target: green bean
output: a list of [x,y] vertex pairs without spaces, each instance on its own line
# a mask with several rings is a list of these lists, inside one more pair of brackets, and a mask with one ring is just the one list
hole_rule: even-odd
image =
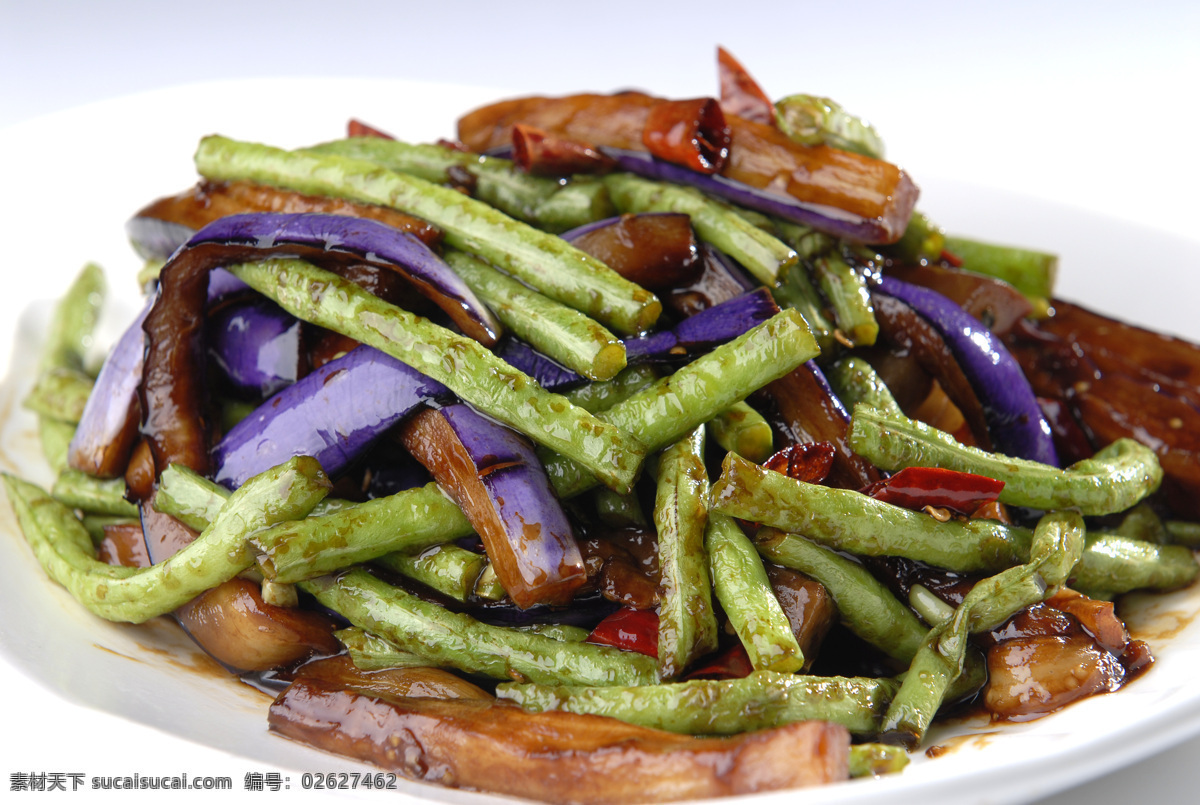
[[473,534],[472,527],[459,507],[445,495],[434,482],[424,486],[351,506],[330,514],[279,525],[256,534],[252,541],[264,554],[258,561],[260,569],[270,578],[285,582],[297,582],[398,551],[408,554]]
[[659,606],[658,653],[659,674],[665,679],[675,678],[695,659],[717,649],[717,625],[712,603],[712,586],[705,547],[707,476],[704,464],[704,429],[699,427],[663,451],[658,473],[654,520],[658,535],[661,597]]
[[884,154],[884,142],[873,126],[862,118],[848,113],[836,102],[828,98],[806,94],[793,94],[775,102],[775,118],[778,128],[792,140],[806,146],[827,145],[838,149],[852,152],[876,159],[882,159]]
[[94,383],[93,379],[79,370],[60,367],[54,367],[40,373],[33,388],[23,401],[23,406],[39,415],[75,424],[79,422],[88,398],[91,393]]
[[1025,249],[986,243],[961,237],[947,236],[944,240],[944,248],[962,260],[961,267],[965,270],[996,277],[1012,285],[1033,303],[1035,315],[1045,315],[1049,307],[1057,274],[1058,259],[1056,255]]
[[172,464],[161,473],[154,501],[154,508],[162,513],[170,515],[196,531],[203,531],[213,521],[233,493],[184,466]]
[[361,570],[352,569],[334,577],[326,576],[300,583],[302,589],[316,597],[319,602],[347,618],[355,626],[378,635],[402,649],[426,658],[435,664],[501,679],[518,679],[554,684],[631,685],[657,681],[654,660],[644,655],[586,643],[564,642],[540,635],[480,623],[466,614],[454,613],[387,584]]
[[1081,558],[1085,543],[1085,531],[1082,516],[1073,512],[1053,512],[1042,517],[1034,531],[1030,561],[978,582],[966,596],[952,618],[929,631],[884,718],[882,732],[911,747],[919,744],[952,682],[962,673],[969,648],[968,635],[994,628],[1025,607],[1043,600],[1063,583]]
[[267,146],[212,136],[202,139],[195,160],[201,175],[221,181],[247,180],[315,195],[326,195],[392,207],[428,220],[444,230],[446,244],[482,258],[558,301],[578,309],[623,334],[639,333],[651,327],[661,312],[661,303],[649,292],[628,281],[601,263],[551,234],[541,232],[463,194],[402,173],[387,170],[369,162],[329,155],[285,151]]
[[136,525],[140,527],[140,519],[132,517],[126,517],[111,515],[84,515],[80,520],[92,539],[94,544],[99,544],[105,537],[104,529],[108,526],[117,525]]
[[798,258],[794,250],[772,235],[754,226],[731,210],[707,198],[695,189],[657,182],[624,173],[617,173],[604,177],[618,211],[625,213],[660,212],[686,213],[690,216],[692,225],[699,237],[739,262],[753,276],[769,288],[778,282],[781,270],[795,263]]
[[585,642],[591,634],[587,629],[567,624],[541,623],[535,623],[513,627],[518,631],[529,632],[564,642]]
[[346,648],[354,665],[363,671],[370,671],[401,667],[427,667],[431,665],[429,661],[417,655],[399,648],[383,638],[356,627],[350,627],[336,631],[335,636]]
[[476,585],[475,596],[486,601],[500,601],[506,597],[507,593],[497,576],[493,565],[489,562],[482,571]]
[[730,623],[746,651],[753,669],[791,673],[800,671],[805,659],[789,621],[773,591],[765,569],[754,545],[732,519],[718,513],[710,513],[705,536],[705,549],[709,558],[715,594]]
[[516,169],[512,161],[453,149],[433,144],[416,144],[376,137],[353,137],[321,144],[301,150],[308,153],[332,155],[371,162],[385,168],[404,173],[438,184],[463,184],[466,179],[471,195],[509,215],[530,222],[536,222],[535,210],[539,204],[560,188],[555,179],[534,176]]
[[1160,545],[1114,533],[1089,533],[1082,561],[1074,571],[1073,587],[1094,597],[1105,599],[1137,589],[1171,590],[1185,586],[1193,581],[1200,570],[1190,549],[1182,545]]
[[894,413],[889,415],[863,405],[855,406],[849,438],[853,450],[883,469],[892,470],[910,466],[932,466],[977,474],[1004,481],[1005,485],[998,498],[1004,503],[1044,510],[1075,508],[1085,515],[1104,515],[1126,510],[1157,489],[1162,481],[1162,470],[1153,451],[1130,438],[1119,439],[1087,459],[1062,470],[1048,465],[987,452],[960,444],[952,436],[922,423]]
[[928,623],[932,625],[938,625],[953,616],[954,609],[922,584],[913,584],[910,589],[909,598],[909,606]]
[[887,504],[853,490],[835,489],[799,481],[748,462],[733,454],[725,455],[722,474],[711,490],[711,509],[728,515],[757,522],[806,537],[835,549],[868,556],[888,555],[901,556],[959,572],[993,571],[1019,563],[1029,547],[1029,531],[982,519],[940,522],[926,514]]
[[837,606],[842,623],[856,635],[894,659],[906,664],[910,662],[923,641],[927,630],[906,606],[901,602],[861,564],[797,535],[790,535],[772,528],[763,528],[757,536],[757,547],[762,556],[772,562],[796,570],[816,580],[826,587]]
[[717,444],[727,451],[734,452],[750,461],[760,463],[768,459],[773,451],[773,431],[767,420],[745,401],[740,401],[719,413],[707,423],[709,433]]
[[597,519],[602,523],[614,528],[646,528],[649,523],[636,493],[627,495],[619,495],[604,487],[599,487],[593,491],[592,496]]
[[837,241],[832,237],[807,226],[777,218],[772,220],[772,224],[782,240],[796,251],[801,260],[807,260],[828,252],[835,248]]
[[507,329],[542,353],[568,368],[593,380],[609,380],[626,367],[626,357],[624,344],[601,325],[578,311],[554,301],[463,252],[448,250],[445,255],[446,262],[491,309]]
[[630,687],[568,686],[505,683],[497,686],[497,696],[536,712],[554,710],[608,716],[637,725],[684,734],[729,734],[769,728],[796,721],[821,720],[842,724],[857,735],[873,735],[878,729],[880,720],[898,686],[893,680],[884,679],[806,676],[759,670],[742,679],[702,680]]
[[592,382],[568,391],[564,395],[571,403],[593,414],[609,409],[646,388],[658,379],[658,371],[647,365],[636,365],[627,367],[610,380]]
[[852,355],[837,361],[825,370],[825,375],[839,398],[846,405],[852,408],[860,403],[889,415],[903,414],[890,390],[866,360]]
[[437,545],[415,554],[390,553],[375,559],[376,563],[421,583],[457,601],[464,602],[470,598],[487,560],[486,556],[465,549],[452,544]]
[[577,176],[536,206],[534,216],[539,226],[548,232],[559,233],[593,222],[616,216],[616,210],[605,182],[595,177]]
[[850,778],[873,777],[898,773],[908,766],[909,759],[907,751],[903,747],[877,743],[852,744],[849,752],[848,771]]
[[[810,330],[799,315],[793,311],[782,312],[735,339],[723,344],[605,412],[602,417],[625,432],[637,434],[650,452],[663,448],[768,383],[786,374],[820,352]],[[547,472],[560,496],[569,497],[595,485],[579,465],[560,455],[543,458]]]
[[1150,504],[1142,502],[1125,512],[1120,523],[1115,530],[1118,534],[1135,539],[1161,544],[1170,544],[1172,541],[1166,527],[1161,519]]
[[830,349],[835,345],[833,326],[826,314],[824,301],[820,296],[803,265],[797,264],[782,270],[780,283],[771,289],[776,302],[782,308],[796,310],[803,317],[810,327],[823,352]]
[[55,307],[40,358],[39,371],[54,369],[69,369],[81,372],[85,370],[85,360],[93,340],[93,334],[106,293],[106,284],[103,271],[97,264],[88,263],[79,273]]
[[277,607],[294,608],[299,605],[298,593],[295,585],[275,582],[268,579],[263,579],[260,590],[260,595],[265,603]]
[[68,468],[69,445],[73,438],[77,427],[69,422],[41,415],[38,420],[39,436],[44,457],[52,470],[57,473],[61,473]]
[[812,271],[818,286],[830,304],[839,330],[852,346],[870,346],[874,344],[879,331],[879,326],[875,318],[870,294],[864,278],[836,252],[815,258],[811,263]]
[[67,469],[59,475],[52,489],[53,497],[69,508],[81,510],[88,513],[132,517],[138,517],[137,506],[125,499],[126,486],[123,478],[103,480],[79,471]]
[[65,587],[82,605],[101,618],[138,623],[171,611],[202,592],[228,580],[253,564],[254,552],[245,540],[255,531],[280,521],[302,517],[328,492],[329,484],[315,459],[300,456],[252,478],[235,493],[213,523],[198,538],[169,559],[145,569],[119,568],[95,560],[89,533],[68,509],[38,488],[7,474],[3,479],[23,530],[46,574]]
[[[258,562],[266,576],[291,583],[397,551],[409,553],[472,534],[472,528],[459,508],[433,484],[349,507],[334,514],[286,524],[256,534],[254,542],[265,554]],[[706,421],[744,395],[774,379],[815,354],[815,344],[795,313],[779,315],[736,340],[717,348],[649,388],[613,407],[605,416],[620,427],[650,440],[648,449],[656,451]],[[582,467],[558,455],[548,458],[546,468],[559,498],[571,498],[597,485]]]
[[1164,528],[1172,543],[1195,549],[1200,548],[1200,523],[1180,521],[1168,521],[1164,523]]
[[162,259],[154,258],[146,260],[142,267],[136,275],[136,281],[139,288],[145,289],[152,283],[156,282],[166,261]]
[[300,319],[331,329],[377,348],[441,382],[480,411],[524,433],[542,445],[565,454],[584,465],[606,485],[623,492],[630,490],[645,451],[634,437],[572,405],[563,397],[547,392],[478,343],[389,304],[349,281],[300,261],[283,259],[225,267],[232,273]]

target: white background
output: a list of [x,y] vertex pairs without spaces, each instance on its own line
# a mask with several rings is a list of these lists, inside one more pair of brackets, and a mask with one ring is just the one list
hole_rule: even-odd
[[[1200,5],[1194,2],[824,3],[694,2],[677,4],[614,1],[601,4],[510,2],[408,3],[340,2],[19,2],[0,0],[0,128],[55,111],[135,92],[212,79],[297,76],[393,77],[549,93],[641,87],[662,95],[691,96],[715,92],[714,49],[719,42],[736,54],[773,97],[799,91],[826,94],[875,123],[888,143],[889,156],[915,176],[949,177],[1031,195],[1200,241],[1200,158],[1196,154],[1200,115]],[[0,786],[7,792],[11,772],[86,767],[97,773],[175,772],[240,775],[254,766],[222,753],[165,738],[60,701],[7,665],[0,665],[0,685],[24,723],[7,714],[0,735]],[[1047,801],[1061,803],[1129,802],[1154,791],[1167,801],[1189,801],[1199,739]],[[169,752],[153,764],[122,751],[125,740]],[[21,156],[0,153],[0,193],[6,162]],[[1133,280],[1125,293],[1142,292]],[[0,229],[0,240],[18,236]],[[1186,292],[1200,292],[1200,278]]]

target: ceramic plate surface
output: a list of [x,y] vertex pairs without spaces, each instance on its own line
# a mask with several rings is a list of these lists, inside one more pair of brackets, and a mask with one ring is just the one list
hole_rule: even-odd
[[[108,272],[111,300],[99,340],[111,342],[138,304],[134,276],[140,265],[125,241],[123,225],[132,212],[155,197],[181,191],[196,180],[190,157],[200,136],[210,133],[292,147],[341,136],[346,118],[356,116],[414,142],[452,135],[457,114],[497,96],[485,89],[394,81],[270,80],[193,85],[101,103],[21,124],[0,133],[5,175],[0,207],[9,291],[0,295],[0,359],[8,362],[0,396],[0,467],[47,485],[51,479],[38,451],[34,418],[18,405],[28,387],[49,305],[86,261],[98,261]],[[364,768],[266,734],[266,697],[224,675],[166,621],[135,627],[95,620],[40,572],[5,505],[0,506],[0,646],[4,672],[21,687],[9,715],[17,724],[38,718],[52,700],[64,699],[103,743],[130,741],[128,752],[144,760],[175,749],[220,750],[264,770],[333,771]],[[905,774],[889,779],[854,782],[804,793],[809,803],[1004,802],[1025,800],[1102,774],[1200,732],[1200,689],[1193,681],[1200,659],[1200,587],[1163,597],[1132,597],[1124,610],[1134,634],[1150,642],[1159,661],[1150,673],[1116,694],[1089,699],[1051,717],[1024,724],[963,723],[939,729],[928,741],[947,750],[935,761],[918,754]],[[1055,251],[1061,255],[1060,295],[1200,341],[1191,301],[1200,289],[1200,244],[1030,198],[978,188],[956,181],[917,176],[923,191],[921,207],[953,232]],[[495,801],[489,797],[400,782],[402,795],[442,801]],[[787,792],[754,801],[793,801]]]

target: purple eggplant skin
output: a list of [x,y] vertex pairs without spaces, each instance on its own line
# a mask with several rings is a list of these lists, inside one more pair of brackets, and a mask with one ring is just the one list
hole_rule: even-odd
[[686,318],[670,330],[625,340],[627,359],[629,364],[648,359],[669,360],[704,351],[735,338],[777,314],[779,309],[768,289],[761,287],[753,291],[737,296]]
[[539,352],[525,342],[510,336],[502,341],[494,351],[496,355],[514,367],[532,378],[544,389],[561,393],[585,384],[589,382],[588,378],[562,366],[552,359]]
[[616,160],[617,169],[655,180],[694,187],[703,192],[741,206],[807,226],[837,237],[861,243],[886,243],[895,239],[879,220],[863,218],[828,206],[803,202],[778,194],[762,190],[717,174],[704,174],[654,157],[648,153],[601,146],[600,151]]
[[114,344],[98,376],[68,449],[68,465],[74,469],[104,478],[114,478],[123,474],[137,434],[140,409],[136,392],[141,380],[144,355],[144,334],[141,326],[151,307],[149,301],[139,315]]
[[194,229],[182,224],[146,216],[135,216],[126,223],[126,233],[136,253],[145,260],[166,260],[195,233]]
[[698,276],[691,282],[678,285],[670,291],[661,295],[665,305],[680,316],[690,316],[747,292],[760,287],[731,257],[702,241],[699,245],[702,266]]
[[427,246],[412,234],[370,219],[315,213],[248,213],[223,217],[203,227],[186,244],[189,249],[211,242],[225,246],[241,245],[268,251],[295,248],[303,249],[300,256],[319,261],[311,252],[349,256],[361,262],[395,267],[427,296],[433,297],[466,334],[490,347],[498,340],[501,328],[494,315],[453,271]]
[[984,325],[946,297],[932,290],[884,276],[873,291],[898,299],[911,307],[925,318],[941,333],[972,385],[982,405],[995,448],[999,453],[1059,467],[1051,431],[1028,381],[1016,361],[995,335]]
[[337,476],[367,449],[375,439],[423,403],[449,401],[453,396],[445,386],[379,351],[364,345],[326,364],[266,401],[225,435],[211,450],[215,481],[234,490],[251,477],[296,455],[314,455],[328,475]]
[[435,479],[460,506],[482,540],[499,579],[512,601],[521,609],[540,604],[566,605],[587,581],[582,555],[567,517],[529,440],[461,403],[419,413],[402,427],[401,437],[408,450],[431,471]]
[[211,315],[207,324],[207,343],[209,355],[223,372],[232,391],[239,397],[254,400],[264,399],[297,382],[307,369],[302,340],[302,327],[299,321],[268,300],[258,297],[243,300],[224,305]]

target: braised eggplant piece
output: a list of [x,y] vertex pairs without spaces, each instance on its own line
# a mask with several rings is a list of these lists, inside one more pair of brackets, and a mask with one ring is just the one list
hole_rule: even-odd
[[818,656],[821,644],[838,617],[836,604],[824,585],[796,571],[767,563],[766,570],[773,590],[790,624],[805,659],[802,671],[809,670]]
[[309,661],[296,670],[294,677],[298,679],[311,680],[337,687],[394,698],[412,697],[442,699],[468,699],[493,700],[493,696],[477,686],[450,672],[434,667],[415,666],[365,670],[358,668],[347,653]]
[[774,424],[792,442],[801,444],[827,442],[835,447],[835,456],[826,483],[834,487],[859,489],[880,480],[878,470],[850,448],[848,440],[849,415],[844,406],[834,393],[818,367],[811,361],[768,385],[763,393],[776,413]]
[[472,700],[394,699],[331,688],[312,681],[297,680],[273,703],[268,717],[272,731],[334,753],[363,760],[415,780],[549,802],[591,804],[707,798],[809,786],[846,779],[850,736],[843,727],[822,722],[803,722],[729,738],[694,738],[630,725],[603,717],[559,712],[531,713],[513,705]]
[[296,455],[314,455],[330,477],[341,473],[387,430],[427,401],[451,399],[452,395],[446,387],[397,360],[365,344],[315,370],[300,381],[285,388],[232,428],[213,448],[214,481],[236,489],[249,478]]
[[1200,390],[1200,346],[1117,321],[1072,304],[1054,300],[1054,315],[1040,322],[1026,322],[1009,336],[1008,343],[1037,394],[1070,413],[1070,418],[1080,424],[1095,450],[1123,437],[1135,438],[1156,451],[1164,472],[1163,497],[1178,517],[1200,518]]
[[150,309],[148,304],[113,346],[98,376],[68,449],[68,462],[70,467],[101,478],[117,478],[125,472],[131,452],[137,439],[140,410],[137,393],[142,371],[144,348],[143,322]]
[[886,269],[887,274],[908,283],[931,289],[950,299],[998,336],[1005,336],[1019,322],[1032,312],[1032,306],[1027,297],[1005,281],[948,266],[929,263],[920,265],[906,264],[889,264]]
[[985,703],[988,710],[996,716],[1015,721],[1025,720],[1047,714],[1087,696],[1118,689],[1124,679],[1125,670],[1116,656],[1096,646],[1089,637],[1040,636],[1016,638],[998,644],[988,651],[988,668],[989,680],[985,693]]
[[228,304],[210,315],[207,330],[208,353],[222,371],[230,389],[236,396],[246,399],[261,400],[295,383],[307,370],[307,356],[303,346],[301,323],[269,300],[255,298]]
[[691,226],[689,216],[681,213],[645,213],[625,215],[592,223],[564,233],[562,237],[583,251],[597,258],[626,278],[656,293],[673,288],[681,283],[694,279],[701,268],[698,244]]
[[834,234],[869,243],[891,243],[902,236],[919,192],[906,173],[894,165],[825,146],[810,147],[797,144],[770,125],[733,117],[727,119],[731,137],[728,160],[720,173],[711,176],[647,155],[641,136],[653,108],[664,101],[637,91],[610,95],[583,94],[559,98],[532,97],[503,101],[471,112],[459,119],[459,137],[471,150],[484,151],[510,144],[512,127],[520,122],[556,135],[612,149],[620,168],[655,178],[683,182],[751,208],[821,228]]
[[522,609],[536,604],[567,604],[588,580],[579,548],[567,518],[533,449],[524,437],[479,414],[464,403],[420,412],[402,427],[401,437],[405,445],[461,507],[482,540],[500,582],[514,603]]
[[410,232],[429,246],[440,242],[442,231],[428,222],[385,207],[359,204],[329,197],[309,196],[273,187],[245,182],[226,183],[203,181],[175,196],[161,198],[138,211],[126,225],[127,234],[140,255],[147,259],[166,259],[198,230],[218,219],[230,215],[258,212],[295,213],[322,213],[372,219],[400,230]]
[[678,284],[662,296],[665,305],[682,317],[690,316],[759,287],[748,276],[734,261],[708,244],[701,243],[699,247],[701,260],[698,274],[693,280]]

